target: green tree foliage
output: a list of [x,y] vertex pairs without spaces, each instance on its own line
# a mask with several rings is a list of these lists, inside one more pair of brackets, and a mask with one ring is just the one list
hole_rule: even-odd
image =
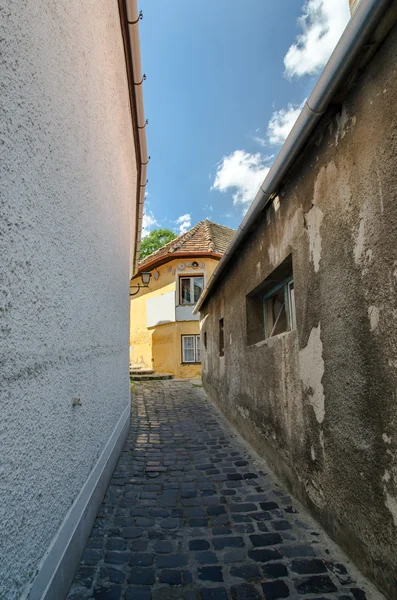
[[152,231],[142,240],[140,250],[140,259],[142,259],[163,246],[177,237],[175,233],[168,229],[157,229]]

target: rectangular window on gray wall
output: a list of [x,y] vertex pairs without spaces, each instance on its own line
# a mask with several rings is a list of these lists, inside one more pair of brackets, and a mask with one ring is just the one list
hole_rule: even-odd
[[291,255],[282,263],[257,287],[246,298],[247,344],[251,345],[267,338],[272,337],[296,328],[294,284],[292,268],[292,259]]
[[222,317],[219,321],[219,354],[220,356],[224,356],[224,320]]
[[182,363],[197,363],[201,362],[201,354],[200,339],[200,335],[181,335],[182,349]]

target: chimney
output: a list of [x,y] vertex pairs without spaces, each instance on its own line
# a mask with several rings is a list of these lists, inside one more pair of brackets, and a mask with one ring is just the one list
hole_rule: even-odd
[[351,15],[353,15],[359,4],[360,0],[349,0],[350,8]]

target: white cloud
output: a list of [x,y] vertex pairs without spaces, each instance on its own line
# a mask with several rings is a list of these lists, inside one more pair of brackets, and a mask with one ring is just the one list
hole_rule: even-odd
[[283,144],[296,121],[303,107],[306,100],[306,98],[301,105],[297,106],[292,104],[288,104],[288,107],[274,112],[269,122],[267,131],[268,141],[270,144],[279,145]]
[[154,217],[152,212],[148,211],[143,215],[142,226],[142,238],[146,237],[151,231],[153,229],[160,224],[157,221]]
[[242,205],[245,213],[253,200],[267,174],[270,168],[265,164],[266,158],[259,153],[251,154],[241,150],[236,150],[229,155],[224,157],[220,163],[217,169],[214,183],[211,189],[215,189],[221,192],[225,192],[234,189],[233,200],[234,205]]
[[266,138],[263,138],[259,136],[255,136],[251,139],[257,143],[262,146],[265,147],[268,145],[268,142]]
[[191,225],[191,215],[189,214],[185,214],[178,217],[178,218],[175,222],[178,227],[178,231],[179,235],[181,235],[190,229]]
[[302,16],[297,20],[302,30],[295,43],[289,49],[284,59],[285,72],[288,77],[308,75],[315,75],[324,67],[350,18],[349,0],[306,0],[302,9]]

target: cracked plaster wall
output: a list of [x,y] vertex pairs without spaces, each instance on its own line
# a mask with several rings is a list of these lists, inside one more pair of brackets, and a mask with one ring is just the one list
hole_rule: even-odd
[[[397,134],[397,75],[395,64],[397,33],[395,27],[347,98],[338,114],[331,114],[273,204],[269,207],[202,309],[202,332],[207,331],[207,352],[202,351],[204,387],[240,431],[267,459],[334,537],[390,598],[397,599],[397,438]],[[297,330],[248,346],[246,331],[246,295],[259,286],[288,255],[292,253],[295,289]],[[225,357],[218,357],[218,319],[224,317]]]
[[[136,194],[135,156],[124,54],[117,0],[88,0],[84,1],[0,0],[0,35],[2,50],[0,59],[2,111],[0,134],[0,251],[1,255],[0,292],[0,599],[14,600],[26,593],[43,556],[109,438],[129,400],[128,356],[129,284],[134,199]],[[81,397],[81,406],[72,406],[72,398]]]

